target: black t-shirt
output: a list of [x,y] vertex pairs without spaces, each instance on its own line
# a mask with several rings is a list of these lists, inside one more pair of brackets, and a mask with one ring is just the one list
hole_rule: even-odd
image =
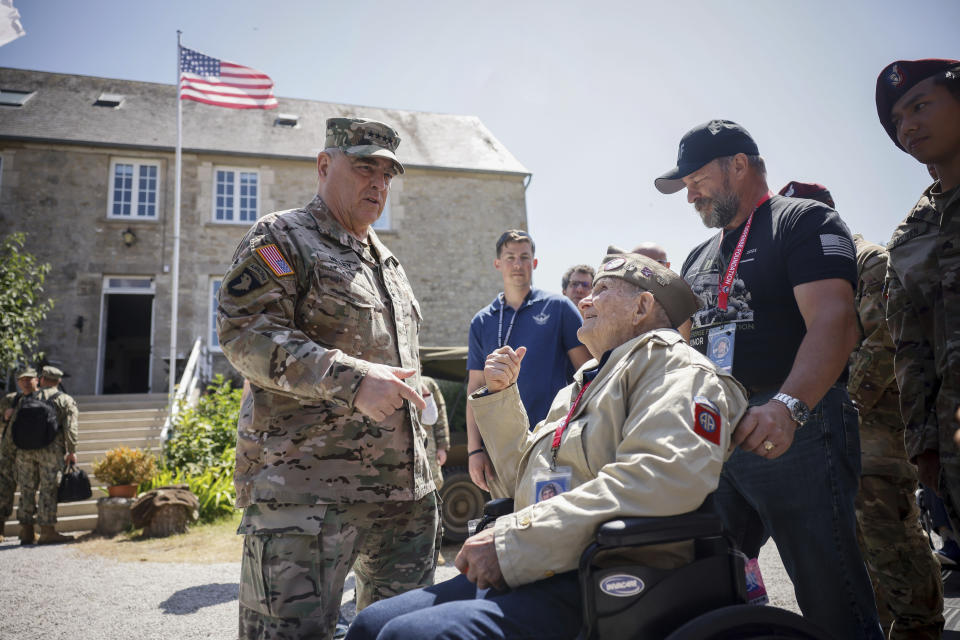
[[708,329],[731,322],[737,326],[734,343],[733,374],[744,385],[755,390],[777,389],[788,376],[806,329],[793,292],[795,286],[813,281],[836,278],[847,279],[855,289],[857,280],[855,251],[849,230],[834,209],[812,200],[774,196],[755,212],[751,228],[729,298],[726,313],[717,308],[719,286],[745,225],[729,231],[718,234],[694,249],[688,256],[682,268],[681,275],[705,304],[693,317],[690,345],[706,354]]

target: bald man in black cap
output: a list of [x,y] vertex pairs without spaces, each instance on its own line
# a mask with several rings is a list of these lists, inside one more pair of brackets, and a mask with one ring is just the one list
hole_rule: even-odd
[[856,261],[850,232],[834,210],[815,201],[775,196],[767,185],[765,163],[752,136],[736,122],[717,119],[691,129],[680,141],[677,165],[654,182],[663,194],[687,190],[687,197],[707,227],[719,229],[717,234],[691,251],[680,272],[708,307],[693,317],[690,344],[707,355],[719,367],[731,371],[750,393],[750,407],[732,435],[736,448],[725,466],[713,502],[724,523],[749,557],[756,557],[757,548],[748,548],[745,535],[758,518],[775,541],[804,616],[838,638],[882,638],[869,578],[857,545],[854,501],[858,486],[860,463],[856,410],[845,390],[847,359],[857,339],[853,297],[856,281]]

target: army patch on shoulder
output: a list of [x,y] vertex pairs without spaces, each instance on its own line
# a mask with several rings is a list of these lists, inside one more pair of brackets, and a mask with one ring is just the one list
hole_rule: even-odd
[[226,285],[226,290],[230,295],[240,297],[245,295],[260,288],[269,282],[269,274],[261,265],[255,264],[250,264]]
[[693,428],[696,433],[708,441],[716,445],[720,446],[722,420],[719,409],[714,403],[705,397],[697,395],[694,399],[695,407]]
[[257,248],[256,251],[276,276],[280,277],[292,275],[294,272],[279,250],[276,244],[269,244]]

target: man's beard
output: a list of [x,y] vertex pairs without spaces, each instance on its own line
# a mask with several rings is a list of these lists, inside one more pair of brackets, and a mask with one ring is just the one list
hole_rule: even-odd
[[705,226],[709,228],[725,228],[733,221],[737,214],[740,206],[740,199],[734,191],[727,191],[714,198],[698,198],[694,204],[696,210],[700,215]]

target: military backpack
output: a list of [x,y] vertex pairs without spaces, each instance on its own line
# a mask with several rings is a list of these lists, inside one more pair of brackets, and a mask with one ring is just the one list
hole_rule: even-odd
[[47,399],[43,399],[34,395],[21,397],[16,415],[12,425],[12,435],[15,446],[21,449],[30,450],[42,449],[52,443],[56,437],[60,429],[56,408],[53,401],[62,393],[58,392]]

